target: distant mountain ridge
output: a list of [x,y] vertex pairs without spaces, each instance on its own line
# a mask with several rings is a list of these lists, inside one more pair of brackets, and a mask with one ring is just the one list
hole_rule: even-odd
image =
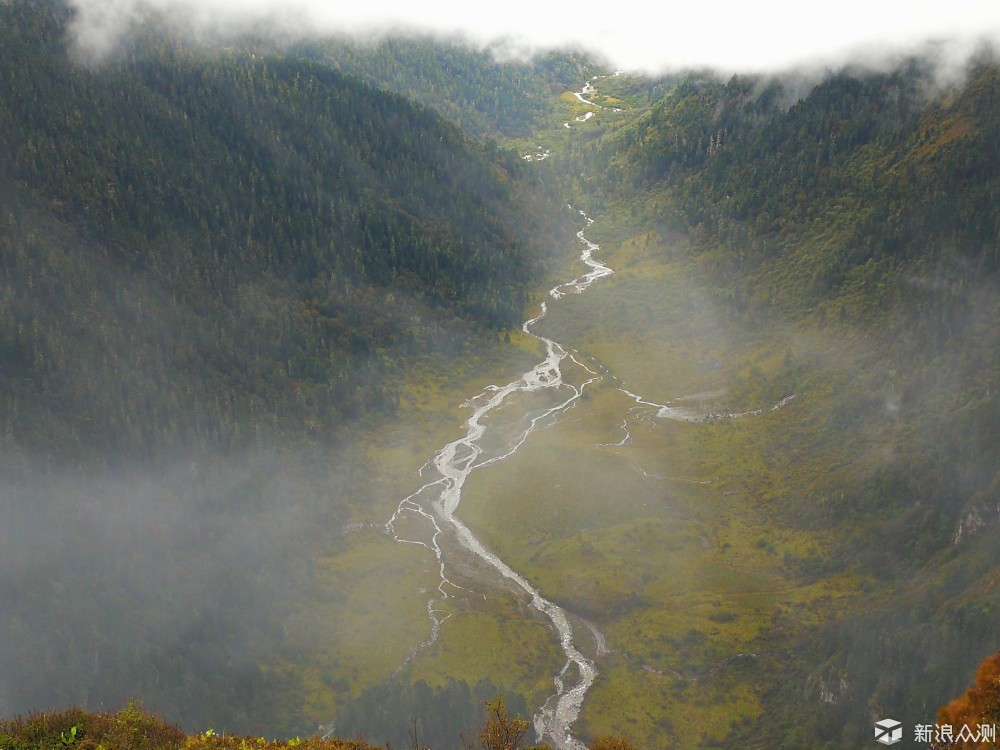
[[552,110],[554,98],[565,90],[574,89],[598,70],[598,63],[584,52],[567,50],[536,54],[529,59],[500,59],[501,49],[478,49],[460,40],[396,37],[366,42],[344,37],[303,45],[299,49],[303,55],[429,106],[476,137],[511,138],[529,138],[539,129],[545,127]]

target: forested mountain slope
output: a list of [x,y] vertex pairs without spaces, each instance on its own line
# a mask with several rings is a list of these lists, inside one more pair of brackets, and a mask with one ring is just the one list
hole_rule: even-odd
[[287,617],[315,594],[313,551],[338,544],[348,495],[356,500],[371,475],[346,459],[354,429],[394,411],[406,369],[425,352],[459,353],[468,342],[520,321],[528,283],[541,270],[549,207],[520,158],[476,143],[426,108],[310,61],[234,49],[206,57],[149,29],[118,59],[93,68],[75,64],[66,50],[70,11],[60,2],[0,2],[0,577],[0,714],[58,705],[115,706],[134,696],[189,727],[220,726],[272,735],[314,731],[315,720],[303,721],[304,677],[292,667],[309,658],[308,645],[288,642]]
[[[4,266],[6,274],[3,402],[10,436],[32,448],[48,440],[147,452],[157,441],[187,445],[194,435],[232,442],[237,414],[254,422],[306,419],[327,432],[341,417],[391,401],[371,355],[420,346],[425,326],[406,305],[439,309],[495,329],[518,322],[526,283],[539,264],[527,247],[540,219],[516,181],[524,168],[511,157],[475,146],[431,112],[310,63],[234,53],[205,62],[174,45],[142,43],[127,60],[92,71],[71,64],[64,49],[66,10],[48,4],[3,4],[0,104],[5,205]],[[108,359],[129,356],[138,380],[107,402]],[[210,386],[197,389],[195,404],[184,394],[191,377]],[[42,413],[57,411],[66,429],[52,429]],[[294,388],[298,397],[275,408]]]
[[829,550],[806,560],[790,549],[783,559],[788,582],[854,580],[857,591],[815,619],[802,604],[776,615],[758,644],[761,661],[738,678],[756,684],[763,701],[759,720],[734,722],[726,745],[746,747],[855,747],[870,740],[870,717],[890,715],[908,724],[933,722],[933,709],[968,681],[978,661],[997,648],[1000,484],[1000,69],[988,54],[972,60],[961,84],[939,84],[931,65],[916,60],[890,73],[847,71],[830,75],[802,95],[777,79],[693,75],[656,85],[667,93],[635,123],[578,148],[570,179],[605,200],[610,220],[635,235],[624,246],[639,268],[683,269],[698,282],[723,334],[745,358],[731,370],[722,412],[767,407],[793,393],[795,404],[756,425],[711,428],[729,441],[718,455],[734,487],[771,529],[808,529],[827,535]]

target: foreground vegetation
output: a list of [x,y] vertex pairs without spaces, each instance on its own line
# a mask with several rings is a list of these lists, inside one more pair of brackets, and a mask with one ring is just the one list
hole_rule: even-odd
[[[281,748],[297,748],[301,750],[376,750],[377,746],[358,740],[311,738],[267,741],[264,737],[242,736],[221,734],[212,729],[190,735],[148,713],[133,703],[118,711],[97,713],[77,709],[33,714],[26,719],[0,720],[0,749],[5,750],[143,750],[277,750]],[[518,716],[509,715],[503,696],[485,704],[482,724],[475,733],[462,740],[463,747],[469,750],[522,750],[529,723]],[[591,745],[591,750],[636,750],[627,739],[604,736]],[[420,750],[423,746],[414,726],[408,745],[415,750]],[[542,745],[525,750],[549,750]]]
[[[978,669],[974,683],[966,692],[940,709],[937,719],[938,725],[950,727],[953,731],[954,742],[940,741],[931,746],[938,750],[947,748],[980,749],[995,746],[995,731],[1000,722],[1000,652],[985,659]],[[984,726],[994,727],[992,735],[981,731]]]
[[374,747],[360,741],[325,740],[317,739],[273,741],[253,737],[223,736],[210,729],[198,734],[190,735],[146,712],[133,703],[116,712],[94,713],[77,709],[33,714],[29,717],[0,722],[0,746],[6,750],[64,750],[68,748],[116,750],[208,750],[212,748],[242,750],[256,749],[297,748],[304,750],[367,750]]

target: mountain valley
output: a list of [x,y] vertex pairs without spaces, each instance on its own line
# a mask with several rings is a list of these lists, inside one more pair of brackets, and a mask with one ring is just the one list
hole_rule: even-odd
[[[390,39],[371,47],[344,40],[282,47],[251,41],[211,53],[149,28],[109,62],[92,68],[72,61],[64,42],[72,11],[59,3],[13,0],[0,5],[0,221],[0,411],[2,415],[0,716],[73,705],[114,710],[133,697],[185,729],[287,737],[329,733],[381,743],[457,747],[482,724],[482,704],[500,694],[551,746],[573,748],[613,734],[644,748],[775,747],[855,748],[871,741],[872,721],[886,716],[921,725],[970,683],[979,662],[998,650],[1000,489],[1000,201],[1000,67],[988,51],[969,60],[961,82],[941,83],[931,62],[915,57],[889,71],[833,70],[807,86],[787,76],[617,73],[579,52],[502,63],[450,41]],[[590,663],[596,673],[564,738],[553,703],[583,680]]]

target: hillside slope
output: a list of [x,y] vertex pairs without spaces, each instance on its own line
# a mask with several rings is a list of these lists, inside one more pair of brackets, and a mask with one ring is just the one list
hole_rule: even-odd
[[138,695],[184,726],[212,725],[270,734],[313,731],[316,723],[303,719],[303,676],[286,667],[308,659],[308,645],[289,643],[286,617],[316,595],[315,550],[335,548],[350,517],[348,502],[367,502],[364,463],[349,464],[357,432],[392,415],[414,363],[427,354],[454,355],[497,339],[497,331],[519,321],[528,284],[544,266],[549,206],[518,157],[474,142],[429,110],[309,61],[234,49],[207,58],[150,30],[116,61],[94,68],[76,65],[66,51],[68,8],[60,2],[13,1],[0,4],[0,537],[0,713],[8,715],[51,705],[113,706]]
[[[539,267],[531,239],[542,219],[517,182],[523,166],[498,152],[487,153],[428,111],[311,63],[237,53],[206,61],[168,42],[144,40],[125,61],[92,71],[71,64],[63,47],[67,11],[48,4],[7,3],[2,7],[2,153],[6,224],[4,262],[9,278],[4,343],[8,373],[2,395],[6,414],[18,415],[30,397],[33,427],[14,420],[13,433],[23,444],[32,430],[54,436],[39,414],[47,408],[71,423],[63,440],[114,441],[115,454],[152,443],[134,424],[137,402],[151,397],[160,424],[178,419],[165,404],[180,401],[186,371],[211,381],[214,402],[194,405],[212,425],[175,425],[165,438],[176,445],[213,430],[232,440],[233,420],[268,403],[273,419],[317,422],[326,431],[342,416],[385,403],[385,380],[374,376],[371,353],[422,346],[418,306],[466,318],[488,328],[507,327],[518,321],[526,282]],[[104,402],[102,365],[93,361],[101,349],[130,351],[145,379],[157,381],[155,394],[136,382],[116,409]],[[288,394],[293,387],[302,395],[276,413],[273,389]],[[111,311],[130,324],[100,330]],[[384,301],[390,287],[399,295],[394,303]]]
[[[1000,71],[989,57],[973,60],[961,85],[936,87],[932,67],[919,60],[885,75],[848,70],[828,77],[800,96],[779,80],[690,76],[656,84],[664,97],[634,122],[580,148],[563,173],[601,209],[598,222],[622,298],[643,294],[645,308],[619,302],[615,318],[602,324],[620,343],[599,349],[603,362],[654,400],[674,394],[680,380],[704,391],[720,389],[712,410],[722,415],[763,410],[767,418],[709,422],[690,438],[722,501],[733,504],[730,519],[754,515],[758,549],[772,552],[781,583],[774,609],[750,610],[734,599],[730,616],[761,623],[761,634],[748,647],[760,661],[727,669],[703,687],[673,690],[669,700],[696,709],[736,684],[751,689],[759,708],[731,703],[729,733],[704,733],[700,742],[745,747],[856,747],[870,740],[870,717],[892,716],[909,724],[933,722],[933,711],[968,680],[979,660],[997,648],[997,532],[1000,527],[1000,158]],[[623,351],[646,351],[644,370],[616,358]],[[676,363],[670,352],[694,348],[697,362]],[[793,394],[796,400],[773,414],[767,410]],[[679,710],[666,710],[675,726]]]

